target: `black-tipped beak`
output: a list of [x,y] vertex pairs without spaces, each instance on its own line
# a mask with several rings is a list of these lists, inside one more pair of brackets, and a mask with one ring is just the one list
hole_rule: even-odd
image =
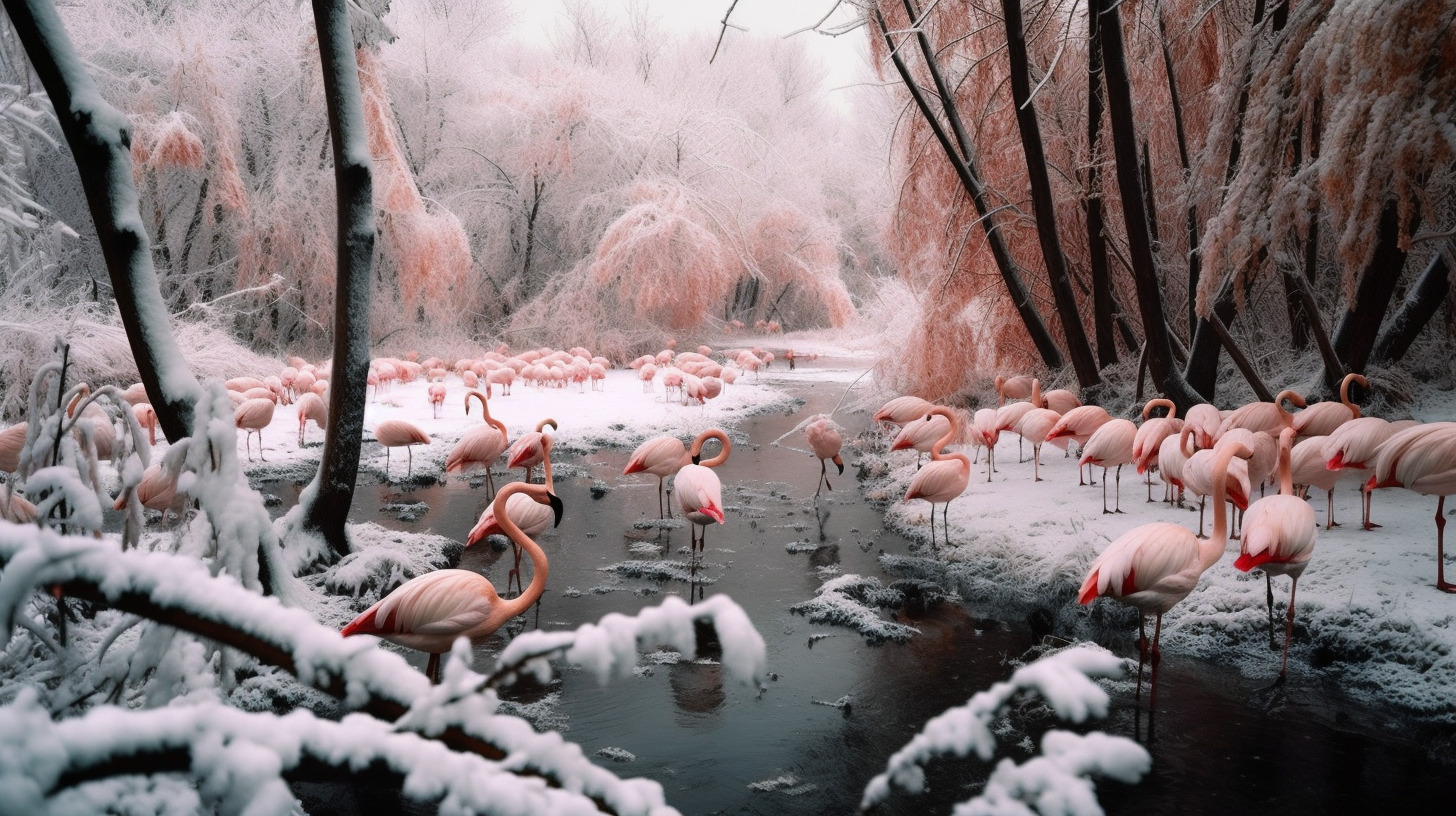
[[837,461],[836,463],[838,470],[838,472],[841,476],[844,472],[845,466],[842,461]]
[[700,464],[701,455],[695,455],[690,458],[693,465]]
[[549,503],[554,515],[554,522],[553,526],[559,526],[562,517],[564,512],[564,505],[560,498],[555,493],[548,493]]

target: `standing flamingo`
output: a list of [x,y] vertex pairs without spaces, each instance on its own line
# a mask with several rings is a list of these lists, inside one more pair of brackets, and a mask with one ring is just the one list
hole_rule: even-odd
[[[1162,616],[1192,592],[1202,574],[1222,557],[1227,541],[1226,517],[1221,513],[1216,518],[1211,537],[1205,540],[1179,525],[1158,521],[1133,528],[1112,542],[1095,560],[1079,591],[1078,602],[1086,605],[1099,597],[1112,597],[1137,609],[1139,613],[1139,647],[1138,692],[1140,696],[1143,663],[1151,656],[1150,709],[1154,706],[1157,670],[1160,662],[1159,642]],[[1252,452],[1237,442],[1217,450],[1213,464],[1213,492],[1215,504],[1222,507],[1231,459],[1249,456]],[[1156,615],[1154,636],[1149,650],[1145,629],[1145,617],[1150,614]]]
[[322,397],[310,391],[302,394],[296,402],[296,407],[299,424],[299,447],[303,447],[305,438],[305,426],[308,420],[312,419],[321,430],[327,430],[327,406]]
[[[553,510],[547,506],[538,503],[525,494],[515,493],[510,496],[505,505],[505,512],[516,525],[528,536],[535,536],[545,530],[548,524],[553,522]],[[490,535],[505,532],[496,519],[496,503],[492,502],[482,514],[468,535],[465,546],[469,547],[484,540]],[[545,436],[542,442],[543,484],[554,493],[550,453],[553,442],[552,436]],[[508,574],[507,589],[509,593],[513,581],[520,588],[520,564],[521,550],[512,540],[513,566]],[[559,524],[560,516],[555,516],[554,523]]]
[[844,471],[844,463],[840,453],[843,442],[842,434],[838,427],[826,416],[811,422],[804,430],[815,456],[821,461],[821,478],[816,483],[816,499],[820,494],[821,485],[833,490],[827,478],[826,460],[834,461],[841,476]]
[[1273,402],[1252,402],[1239,407],[1226,416],[1220,424],[1215,439],[1231,428],[1239,427],[1254,431],[1262,431],[1276,437],[1284,427],[1292,427],[1294,416],[1283,408],[1285,401],[1302,408],[1307,404],[1302,396],[1291,390],[1280,391]]
[[1234,566],[1245,573],[1258,566],[1265,572],[1271,648],[1274,648],[1272,574],[1285,574],[1291,577],[1291,589],[1287,612],[1283,660],[1278,682],[1282,683],[1286,676],[1288,652],[1295,612],[1295,595],[1298,579],[1306,567],[1313,553],[1316,537],[1314,512],[1307,502],[1294,495],[1290,458],[1295,429],[1291,427],[1281,431],[1278,451],[1279,494],[1265,497],[1250,505],[1244,516],[1240,555]]
[[710,523],[725,523],[721,495],[721,481],[711,468],[725,463],[731,452],[731,443],[722,431],[718,431],[715,437],[723,444],[719,454],[711,459],[699,463],[701,446],[706,437],[702,435],[695,441],[691,455],[693,462],[680,468],[674,478],[674,491],[683,515],[692,523],[692,546],[694,553],[705,549],[706,526]]
[[1190,407],[1186,413],[1184,425],[1193,427],[1193,437],[1194,445],[1199,449],[1211,449],[1218,434],[1219,428],[1223,421],[1223,415],[1216,406],[1208,403],[1200,403]]
[[[708,439],[717,439],[725,448],[730,444],[726,435],[721,429],[707,429],[697,436],[690,449],[674,436],[662,436],[649,439],[635,449],[623,471],[623,475],[644,472],[657,476],[659,480],[659,504],[660,518],[665,516],[663,501],[664,484],[666,477],[675,474],[684,466],[693,462],[694,457],[700,456],[701,450]],[[715,465],[727,459],[724,455],[721,460],[715,458],[704,465]]]
[[1423,495],[1438,495],[1435,520],[1437,531],[1437,590],[1456,594],[1456,585],[1444,580],[1444,528],[1446,523],[1444,505],[1446,496],[1456,493],[1456,422],[1437,422],[1418,425],[1396,433],[1387,440],[1375,462],[1367,488],[1403,487]]
[[915,396],[902,396],[890,400],[883,405],[873,416],[874,421],[888,423],[902,426],[910,422],[924,417],[935,407],[933,403]]
[[938,414],[932,413],[923,421],[912,421],[905,423],[890,445],[890,451],[914,449],[917,453],[917,468],[920,464],[923,454],[929,452],[934,444],[954,424]]
[[932,537],[932,549],[935,543],[934,530],[934,512],[936,504],[945,503],[943,514],[944,526],[948,545],[948,507],[950,502],[962,494],[968,488],[971,466],[970,460],[964,453],[944,454],[942,449],[955,439],[959,431],[954,414],[949,409],[942,406],[935,406],[923,421],[929,422],[934,415],[944,417],[949,423],[947,430],[931,447],[931,460],[915,474],[904,497],[905,501],[920,498],[929,501],[931,505],[930,525]]
[[472,428],[464,434],[446,458],[446,473],[462,472],[475,467],[483,467],[486,475],[487,487],[493,493],[495,489],[490,469],[492,464],[508,447],[508,430],[502,422],[491,417],[488,406],[488,393],[470,389],[465,396],[465,408],[468,416],[472,397],[480,401],[485,424]]
[[1357,382],[1363,387],[1368,387],[1368,379],[1357,373],[1349,373],[1341,381],[1339,401],[1327,400],[1310,405],[1293,417],[1293,426],[1298,437],[1317,436],[1327,436],[1344,423],[1361,417],[1361,411],[1358,405],[1350,401],[1349,396],[1350,385]]
[[1324,456],[1324,449],[1328,436],[1306,436],[1293,446],[1290,456],[1291,479],[1293,484],[1319,488],[1327,491],[1327,530],[1339,525],[1333,520],[1333,491],[1346,472],[1341,470],[1332,471],[1327,468]]
[[[1142,412],[1143,424],[1137,428],[1133,444],[1133,459],[1138,474],[1147,474],[1148,496],[1147,501],[1151,503],[1151,475],[1153,471],[1158,470],[1160,447],[1166,438],[1181,431],[1183,421],[1176,418],[1176,405],[1170,400],[1160,398],[1149,400]],[[1150,418],[1151,411],[1161,407],[1169,412],[1163,417]]]
[[546,454],[546,446],[544,428],[549,425],[553,430],[558,429],[558,423],[553,419],[548,418],[540,421],[534,431],[523,434],[510,447],[507,458],[507,468],[523,468],[525,472],[525,482],[531,482],[532,472],[535,466],[542,463]]
[[433,414],[433,418],[438,419],[446,397],[446,385],[442,382],[432,382],[428,387],[428,397],[432,407]]
[[998,394],[998,407],[1004,406],[1008,399],[1024,400],[1031,397],[1032,391],[1033,378],[1026,375],[1018,375],[1008,378],[998,375],[995,379],[995,388]]
[[[1079,405],[1063,413],[1061,417],[1046,435],[1046,441],[1062,438],[1066,438],[1077,443],[1080,449],[1085,444],[1095,430],[1112,418],[1107,411],[1099,406],[1083,406]],[[1079,486],[1091,483],[1091,472],[1089,467],[1087,480],[1083,481],[1081,467],[1079,463]]]
[[[1134,461],[1133,443],[1138,429],[1130,420],[1115,418],[1103,423],[1092,433],[1082,451],[1078,470],[1083,464],[1103,466],[1104,470],[1103,487],[1103,514],[1120,513],[1120,467]],[[1109,511],[1106,507],[1106,470],[1115,467],[1116,491],[1116,509]]]
[[545,486],[510,482],[497,493],[493,502],[497,520],[503,532],[530,555],[533,567],[533,580],[521,595],[512,600],[502,601],[490,581],[482,575],[468,570],[446,569],[423,574],[404,583],[357,617],[342,630],[342,636],[372,634],[399,645],[430,653],[426,674],[436,683],[441,654],[451,648],[456,638],[463,636],[475,641],[492,635],[507,621],[530,608],[543,593],[549,570],[546,554],[507,514],[504,506],[511,495],[522,492],[538,503],[549,505],[558,523],[563,510],[561,500]]
[[992,473],[995,468],[994,461],[995,446],[999,439],[998,414],[996,409],[984,408],[976,411],[972,419],[972,439],[973,443],[985,448],[987,452],[987,463],[986,480],[988,484],[992,479]]
[[[1397,432],[1396,424],[1377,417],[1361,417],[1342,424],[1327,438],[1322,451],[1327,460],[1326,467],[1332,471],[1366,470],[1373,464],[1384,442]],[[1362,488],[1362,526],[1368,531],[1380,525],[1373,524],[1370,519],[1371,490]]]
[[388,477],[390,452],[392,447],[405,446],[409,457],[409,464],[407,475],[412,474],[412,446],[416,444],[430,444],[430,438],[423,430],[412,424],[402,420],[390,419],[379,422],[374,429],[375,439],[386,449],[386,477]]
[[1168,488],[1170,505],[1174,503],[1172,494],[1176,491],[1176,504],[1182,507],[1184,490],[1183,469],[1191,453],[1185,446],[1185,441],[1194,437],[1192,432],[1185,434],[1180,432],[1168,436],[1160,445],[1158,451],[1158,470],[1160,477]]
[[1039,459],[1040,449],[1052,427],[1060,420],[1060,415],[1055,411],[1044,408],[1035,408],[1025,414],[1016,427],[1018,434],[1032,442],[1034,454],[1034,481],[1043,481],[1039,474]]
[[[1237,510],[1247,509],[1250,490],[1248,474],[1248,456],[1242,456],[1229,461],[1226,470],[1227,474],[1221,474],[1216,468],[1219,445],[1212,449],[1200,450],[1191,454],[1182,467],[1182,477],[1185,489],[1200,497],[1200,510],[1199,535],[1203,535],[1203,517],[1208,497],[1212,495],[1215,481],[1220,475],[1227,475],[1225,495],[1228,501],[1233,503]],[[1214,503],[1216,518],[1224,518],[1227,512],[1223,504]],[[1242,445],[1236,439],[1230,444]],[[1190,432],[1185,425],[1184,435]],[[1247,450],[1252,454],[1253,449],[1243,446]]]
[[251,435],[256,432],[259,437],[260,451],[259,458],[264,460],[261,436],[261,430],[270,424],[276,407],[274,401],[264,398],[254,398],[246,400],[237,406],[234,412],[235,427],[245,430],[245,448],[250,461],[252,461],[250,446]]

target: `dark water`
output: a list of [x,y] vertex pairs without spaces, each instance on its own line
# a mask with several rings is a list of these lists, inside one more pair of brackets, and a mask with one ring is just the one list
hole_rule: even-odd
[[[855,812],[865,784],[926,720],[1010,675],[1009,662],[1036,646],[1029,610],[944,604],[916,616],[896,612],[896,619],[922,630],[907,643],[871,646],[852,630],[815,624],[788,612],[837,571],[895,580],[879,567],[877,554],[916,552],[908,540],[882,526],[880,512],[859,497],[850,467],[816,508],[811,498],[819,462],[803,452],[767,445],[807,415],[835,407],[842,384],[797,385],[805,405],[794,413],[753,416],[736,430],[733,456],[718,472],[724,484],[729,523],[708,530],[704,595],[728,595],[746,610],[767,643],[770,678],[762,692],[724,684],[720,667],[712,663],[643,661],[641,675],[606,686],[567,666],[548,689],[518,692],[524,702],[559,693],[556,727],[602,765],[623,776],[646,776],[662,783],[669,803],[686,814],[810,814]],[[1136,738],[1151,750],[1154,769],[1135,787],[1099,780],[1099,798],[1109,813],[1361,813],[1396,805],[1447,813],[1456,784],[1449,734],[1347,701],[1331,686],[1299,685],[1276,690],[1227,668],[1164,653],[1155,718],[1135,705],[1130,687],[1115,690],[1112,713],[1089,727]],[[630,451],[606,449],[559,457],[569,474],[556,482],[567,511],[561,526],[539,538],[551,562],[551,581],[539,609],[541,628],[568,629],[611,612],[632,613],[670,593],[689,597],[689,583],[617,577],[601,567],[651,557],[687,562],[688,528],[638,530],[633,522],[656,517],[656,479],[628,482],[619,475]],[[485,503],[486,490],[455,482],[404,491],[398,486],[361,484],[354,515],[401,529],[431,531],[462,541]],[[931,765],[927,794],[895,797],[878,813],[943,813],[976,793],[990,768],[976,760],[947,759]],[[1013,715],[1014,732],[1000,740],[1001,755],[1023,761],[1030,755],[1023,742],[1052,724],[1036,713]],[[483,571],[501,587],[510,557],[488,547],[467,549],[460,566]],[[379,504],[399,500],[428,502],[430,511],[413,524],[377,514]],[[865,428],[865,414],[836,415],[852,436]],[[619,763],[595,753],[608,747],[631,753],[636,759]],[[821,545],[812,552],[788,552],[785,544],[807,541]],[[500,636],[477,647],[483,659],[501,648]],[[827,705],[848,696],[848,709]],[[805,447],[800,434],[784,443]],[[652,543],[661,555],[641,554]],[[591,488],[611,487],[597,499]]]

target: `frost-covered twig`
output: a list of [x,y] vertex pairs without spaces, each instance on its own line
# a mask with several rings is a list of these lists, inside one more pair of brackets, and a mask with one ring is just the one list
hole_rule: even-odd
[[[930,720],[919,734],[890,758],[885,772],[873,778],[864,790],[860,810],[868,810],[885,801],[894,786],[913,794],[922,792],[925,785],[924,762],[948,753],[962,758],[973,752],[983,761],[991,761],[997,744],[991,726],[1023,691],[1039,692],[1059,717],[1079,724],[1091,716],[1105,716],[1110,697],[1092,678],[1122,676],[1121,660],[1101,648],[1082,644],[1042,658],[1017,670],[1011,678],[973,696],[966,705],[953,708]],[[1056,731],[1048,733],[1042,744],[1047,755],[1020,766],[1002,762],[981,796],[955,809],[956,815],[990,813],[1101,814],[1085,774],[1100,773],[1135,783],[1150,768],[1151,760],[1145,749],[1133,741],[1096,732],[1084,737]]]

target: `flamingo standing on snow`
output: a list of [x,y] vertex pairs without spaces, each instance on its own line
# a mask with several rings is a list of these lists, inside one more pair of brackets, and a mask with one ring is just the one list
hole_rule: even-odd
[[[1214,449],[1200,450],[1193,453],[1183,465],[1182,476],[1185,489],[1200,497],[1200,517],[1199,536],[1203,535],[1203,516],[1207,498],[1213,493],[1213,487],[1217,477],[1222,474],[1216,467],[1218,445]],[[1252,454],[1253,449],[1243,446],[1250,454],[1228,461],[1225,497],[1239,510],[1247,509],[1250,489],[1248,474],[1248,459]],[[1214,509],[1217,518],[1224,518],[1227,511],[1223,504],[1215,502]],[[1187,425],[1182,434],[1191,433]],[[1232,444],[1242,444],[1233,439]]]
[[1034,481],[1043,481],[1039,474],[1039,459],[1040,449],[1050,431],[1060,419],[1060,415],[1055,411],[1044,408],[1035,408],[1025,414],[1015,428],[1020,436],[1031,441],[1033,445]]
[[260,450],[259,458],[264,460],[261,436],[261,430],[270,424],[276,407],[274,401],[266,398],[253,398],[244,401],[237,406],[234,412],[235,427],[245,430],[245,448],[250,461],[252,461],[250,446],[251,435],[256,432],[259,436]]
[[1319,436],[1328,436],[1344,423],[1361,417],[1361,409],[1349,399],[1350,384],[1358,382],[1362,387],[1368,387],[1368,379],[1357,373],[1349,373],[1343,379],[1339,390],[1340,397],[1338,402],[1327,400],[1310,405],[1293,417],[1293,426],[1298,437]]
[[905,502],[919,497],[931,503],[931,543],[934,548],[934,512],[936,504],[945,504],[943,515],[946,538],[948,544],[948,505],[968,488],[971,466],[970,460],[964,453],[944,454],[942,449],[956,438],[959,430],[953,412],[942,406],[935,406],[923,421],[929,422],[934,415],[944,417],[950,425],[944,433],[931,447],[931,460],[915,474],[904,498]]
[[487,487],[493,493],[495,489],[490,469],[495,460],[506,450],[509,444],[507,428],[503,423],[491,417],[488,406],[488,393],[470,389],[465,395],[465,411],[469,415],[472,398],[480,400],[485,425],[473,427],[464,434],[446,458],[446,473],[462,472],[475,467],[483,467],[486,475]]
[[300,448],[304,446],[305,434],[305,426],[308,420],[312,419],[321,430],[327,430],[327,406],[319,395],[310,391],[302,394],[296,402],[296,407],[299,424],[299,437],[298,444]]
[[[1062,414],[1062,416],[1046,435],[1045,441],[1063,438],[1076,442],[1080,448],[1084,446],[1095,430],[1112,418],[1107,411],[1099,406],[1083,406],[1079,405]],[[1091,472],[1089,467],[1087,481],[1083,480],[1081,467],[1079,463],[1079,486],[1091,483]]]
[[1291,479],[1293,484],[1322,489],[1327,492],[1327,530],[1339,525],[1333,520],[1333,491],[1341,479],[1347,474],[1343,471],[1327,469],[1323,453],[1328,437],[1322,436],[1308,436],[1301,439],[1293,446],[1290,456]]
[[1390,487],[1403,487],[1423,495],[1439,496],[1435,519],[1437,534],[1437,590],[1456,594],[1456,584],[1445,582],[1443,534],[1446,522],[1444,508],[1445,497],[1456,492],[1456,422],[1437,422],[1419,425],[1396,433],[1387,440],[1374,464],[1374,472],[1367,483],[1367,489]]
[[712,468],[725,463],[731,452],[731,443],[726,434],[718,430],[716,435],[710,438],[718,438],[723,446],[717,456],[699,463],[701,443],[708,437],[700,436],[700,441],[695,441],[691,455],[692,463],[681,467],[674,478],[674,490],[681,512],[692,524],[692,548],[695,553],[705,549],[706,526],[710,523],[724,524],[725,520],[721,496],[721,481]]
[[563,510],[560,499],[545,486],[510,482],[496,495],[493,504],[502,531],[529,554],[533,567],[533,581],[519,597],[506,601],[501,600],[491,582],[482,575],[468,570],[446,569],[420,575],[401,585],[352,621],[342,631],[343,636],[370,634],[406,647],[430,653],[426,674],[436,683],[441,654],[451,648],[456,638],[463,636],[475,641],[493,635],[505,622],[528,609],[543,593],[549,570],[546,554],[506,513],[505,504],[513,494],[522,493],[538,503],[549,505],[558,522]]
[[1306,403],[1302,396],[1291,390],[1280,391],[1273,402],[1254,402],[1246,404],[1236,409],[1223,419],[1215,436],[1215,440],[1228,430],[1236,427],[1245,428],[1251,431],[1262,431],[1276,437],[1286,427],[1292,427],[1294,418],[1293,414],[1283,408],[1285,401],[1299,407],[1305,407]]
[[1279,494],[1262,498],[1250,505],[1244,516],[1240,555],[1234,566],[1245,573],[1258,566],[1265,572],[1271,648],[1274,648],[1272,574],[1285,574],[1291,577],[1291,589],[1287,612],[1283,660],[1278,682],[1282,683],[1286,676],[1288,652],[1295,612],[1295,595],[1298,579],[1306,567],[1313,553],[1316,537],[1314,512],[1307,502],[1294,495],[1290,458],[1295,429],[1291,427],[1281,431],[1278,451]]
[[[1148,502],[1152,502],[1151,493],[1151,477],[1152,471],[1158,470],[1158,458],[1161,445],[1166,438],[1181,431],[1183,422],[1176,417],[1176,405],[1170,400],[1160,398],[1149,400],[1142,412],[1143,424],[1137,428],[1133,443],[1133,459],[1138,474],[1147,474]],[[1149,418],[1152,411],[1160,407],[1166,409],[1168,413],[1164,417]]]
[[[1327,468],[1332,471],[1366,470],[1373,464],[1384,442],[1400,429],[1396,424],[1377,417],[1361,417],[1342,424],[1327,438],[1323,450]],[[1371,491],[1364,488],[1362,499],[1362,524],[1367,531],[1377,526],[1370,521]]]
[[[1104,468],[1103,491],[1103,514],[1120,513],[1120,467],[1134,461],[1134,442],[1138,429],[1130,420],[1115,418],[1100,425],[1092,434],[1083,448],[1079,464],[1079,472],[1082,465],[1097,465]],[[1116,509],[1109,511],[1106,507],[1106,470],[1115,467],[1116,493]]]
[[430,438],[423,430],[412,424],[402,420],[391,419],[382,421],[375,426],[374,433],[376,440],[386,448],[386,478],[389,473],[389,458],[392,447],[405,446],[409,457],[409,464],[407,475],[412,474],[412,446],[416,444],[430,444]]
[[[1136,608],[1139,613],[1139,647],[1138,692],[1140,696],[1143,662],[1151,657],[1150,708],[1154,705],[1157,669],[1160,662],[1159,642],[1162,616],[1192,592],[1202,574],[1217,562],[1223,554],[1227,540],[1226,519],[1221,512],[1216,518],[1210,539],[1201,539],[1180,525],[1157,522],[1136,527],[1116,539],[1096,559],[1078,594],[1079,603],[1088,604],[1099,597],[1111,597]],[[1253,452],[1236,442],[1215,452],[1212,490],[1217,507],[1224,502],[1230,462],[1236,457],[1247,457]],[[1150,614],[1156,615],[1154,636],[1149,650],[1145,629],[1145,617]]]
[[929,452],[936,441],[945,435],[947,429],[954,424],[937,413],[930,413],[924,421],[910,421],[905,423],[890,445],[890,451],[914,449],[917,451],[917,467],[919,467],[923,453]]
[[553,419],[548,418],[540,421],[534,431],[523,434],[509,449],[507,460],[507,469],[520,467],[525,470],[525,481],[529,483],[532,479],[532,472],[535,466],[542,463],[546,454],[547,446],[544,428],[549,425],[553,430],[558,429],[558,423]]
[[821,478],[816,483],[816,499],[820,494],[821,485],[833,490],[827,478],[826,460],[834,461],[841,476],[844,471],[844,463],[840,453],[843,442],[842,434],[838,427],[827,417],[822,417],[810,423],[804,430],[815,456],[821,461]]

